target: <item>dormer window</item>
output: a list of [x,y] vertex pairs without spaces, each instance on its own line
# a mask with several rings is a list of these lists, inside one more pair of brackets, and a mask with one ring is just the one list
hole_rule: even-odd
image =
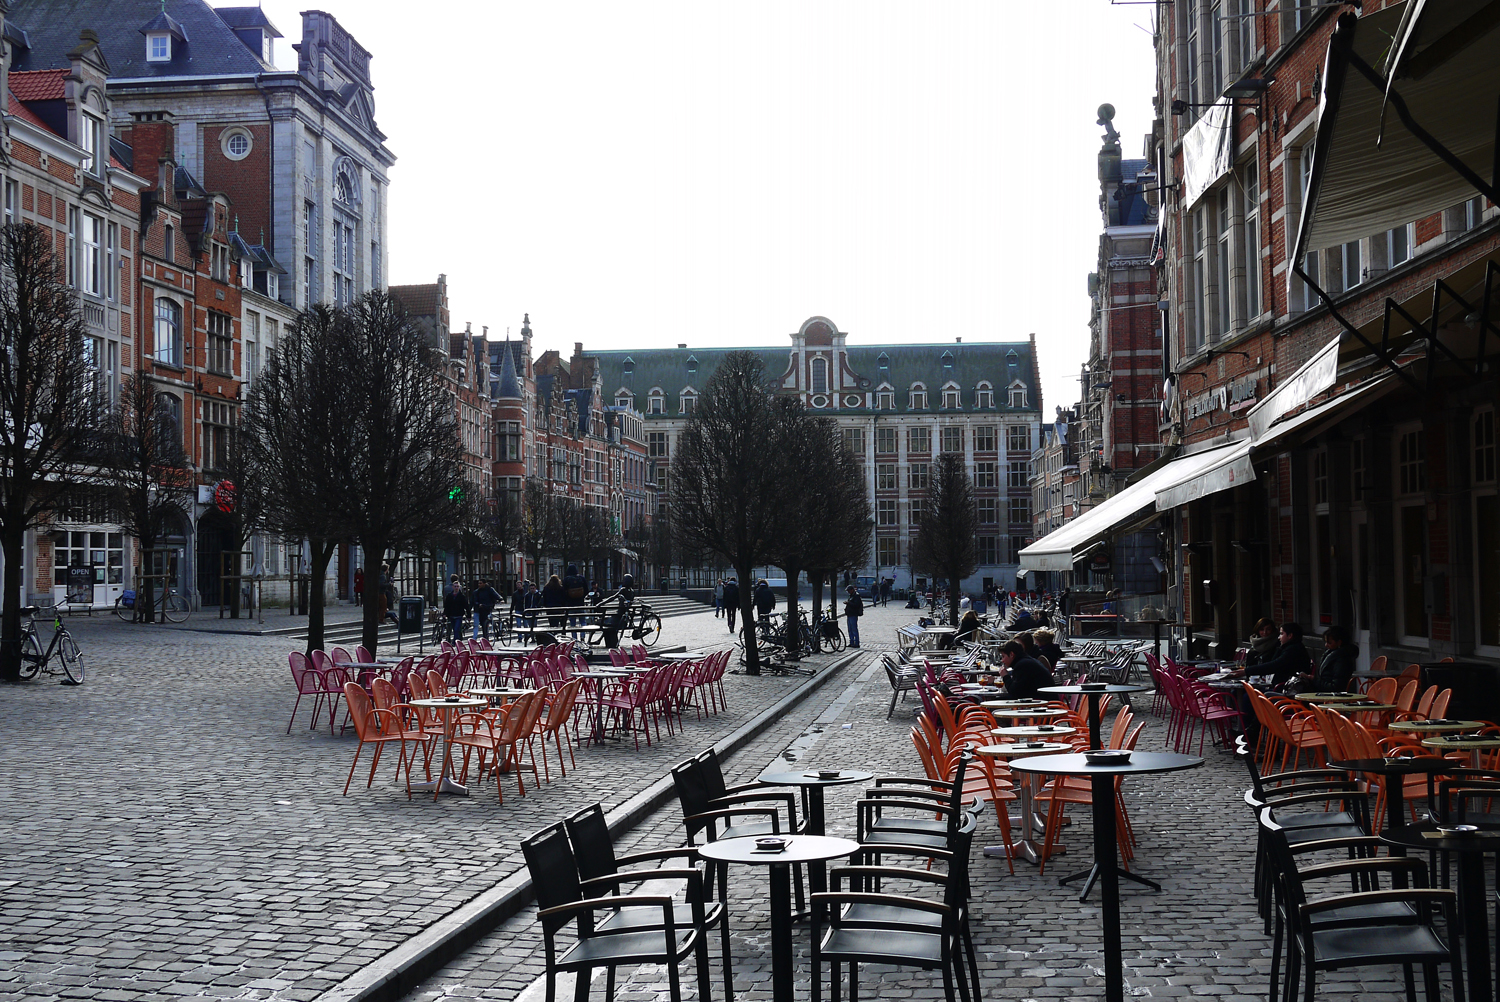
[[633,358],[627,356],[623,361],[622,366],[622,371],[627,375],[633,374],[635,366]]
[[174,56],[174,45],[178,43],[186,43],[188,38],[181,24],[167,14],[163,6],[162,11],[138,30],[145,36],[147,62],[152,63],[161,63],[170,62]]
[[954,357],[951,352],[945,351],[941,358],[942,364],[945,369],[951,369],[954,363]]
[[828,364],[826,358],[817,357],[812,360],[811,375],[811,389],[814,394],[824,394],[828,392]]
[[945,409],[959,409],[961,406],[961,393],[958,387],[950,385],[944,387],[942,393],[942,407]]
[[686,361],[686,367],[689,374],[694,374],[698,371],[699,361],[694,355],[690,355]]
[[697,398],[696,394],[692,391],[685,391],[680,398],[680,412],[683,414],[690,414],[695,411]]
[[881,352],[877,359],[877,363],[880,370],[884,371],[889,370],[890,364],[889,356],[885,352]]
[[992,386],[987,382],[981,382],[976,389],[975,398],[975,407],[981,409],[988,409],[994,407],[994,396]]
[[653,389],[648,400],[648,414],[655,414],[659,415],[665,413],[664,404],[664,395],[660,389]]
[[169,33],[154,33],[147,36],[147,62],[169,62],[172,57],[171,46],[172,40]]

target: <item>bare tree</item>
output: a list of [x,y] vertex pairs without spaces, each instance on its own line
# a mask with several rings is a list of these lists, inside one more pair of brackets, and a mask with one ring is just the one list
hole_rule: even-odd
[[740,599],[745,642],[747,674],[761,673],[753,631],[751,569],[767,561],[777,520],[776,509],[784,487],[782,466],[774,461],[768,441],[774,417],[764,364],[754,353],[738,351],[727,354],[708,384],[679,439],[671,470],[669,506],[676,536],[688,548],[717,554],[735,569],[743,586]]
[[949,618],[951,624],[957,626],[960,587],[963,578],[973,573],[977,567],[976,536],[978,526],[972,485],[961,454],[944,453],[939,456],[930,484],[918,533],[912,544],[913,568],[947,580],[950,603]]
[[81,439],[93,421],[95,401],[89,381],[90,367],[85,348],[85,329],[75,293],[64,284],[49,232],[26,222],[6,225],[0,232],[0,549],[4,553],[3,618],[0,622],[0,678],[11,682],[19,678],[22,592],[25,532],[46,522],[50,512],[65,505],[68,492],[76,483],[74,464]]
[[533,574],[541,576],[544,558],[556,552],[560,542],[561,532],[557,516],[557,507],[541,479],[531,478],[526,481],[522,494],[519,538],[523,551],[532,559],[534,566]]
[[[819,528],[810,535],[804,559],[812,582],[813,615],[815,620],[821,615],[822,586],[825,580],[836,581],[838,570],[862,567],[868,556],[873,523],[863,467],[858,457],[844,448],[837,430],[829,421],[827,472],[820,477],[819,502],[809,520]],[[830,594],[830,618],[837,618],[838,592],[834,589]],[[815,644],[821,643],[815,633]]]
[[[144,561],[151,561],[158,540],[185,519],[193,501],[195,483],[189,466],[178,398],[165,394],[149,375],[138,371],[124,381],[117,406],[105,423],[102,454],[98,475],[109,510],[125,532],[137,539]],[[159,569],[142,562],[135,577],[136,597],[134,622],[151,622],[154,618],[154,602],[164,583],[153,580]]]

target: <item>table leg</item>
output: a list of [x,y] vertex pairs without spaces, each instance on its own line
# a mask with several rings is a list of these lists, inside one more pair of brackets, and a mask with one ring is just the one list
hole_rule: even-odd
[[769,878],[772,955],[772,987],[774,1002],[794,1002],[793,979],[792,932],[790,866],[786,864],[771,864]]
[[1123,1002],[1124,998],[1116,841],[1114,791],[1114,777],[1107,775],[1092,776],[1092,802],[1095,862],[1102,891],[1102,914],[1105,962],[1106,1002]]
[[[1013,830],[1010,852],[1020,859],[1033,865],[1039,865],[1042,852],[1032,840],[1033,833],[1039,830],[1045,833],[1045,820],[1035,816],[1034,783],[1037,779],[1034,773],[1025,773],[1022,777],[1019,793],[1019,815],[1011,815]],[[1008,856],[1006,845],[987,846],[983,850],[984,855],[992,859]],[[1054,854],[1061,854],[1062,846],[1054,848]]]
[[824,836],[825,830],[824,789],[822,785],[814,784],[805,787],[808,797],[807,804],[806,835]]
[[430,790],[434,795],[435,801],[440,793],[447,793],[467,796],[469,792],[468,788],[451,779],[452,765],[452,756],[451,736],[455,721],[451,709],[445,707],[439,710],[443,717],[444,729],[443,737],[444,745],[444,757],[439,779],[411,785],[414,791],[426,792]]
[[1087,693],[1090,742],[1090,748],[1096,750],[1102,748],[1100,733],[1099,704],[1099,693]]
[[1462,916],[1469,989],[1469,1002],[1494,1002],[1489,949],[1489,933],[1484,871],[1484,858],[1482,852],[1462,852],[1458,855],[1459,899]]

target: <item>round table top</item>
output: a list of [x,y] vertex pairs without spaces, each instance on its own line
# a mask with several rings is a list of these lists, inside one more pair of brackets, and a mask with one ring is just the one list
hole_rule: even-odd
[[766,772],[757,777],[757,781],[768,785],[781,786],[828,786],[870,781],[874,776],[873,772],[853,770],[839,770],[834,778],[825,778],[816,770],[788,772]]
[[1292,697],[1302,702],[1317,703],[1331,703],[1356,702],[1367,699],[1364,695],[1357,693],[1329,693],[1310,692],[1296,695]]
[[1045,707],[1045,701],[1033,699],[1003,699],[986,701],[980,704],[983,708],[996,709],[1010,709],[1028,706]]
[[956,633],[958,628],[948,625],[934,625],[924,628],[924,633],[932,634],[937,633]]
[[449,697],[439,697],[437,698],[417,699],[409,701],[409,705],[421,708],[442,709],[460,709],[484,707],[488,705],[486,700],[460,697],[456,699]]
[[1456,852],[1474,851],[1481,852],[1500,852],[1500,832],[1489,830],[1471,833],[1444,836],[1437,831],[1437,822],[1430,820],[1383,830],[1380,836],[1386,843],[1417,849]]
[[998,744],[979,746],[973,749],[976,754],[994,757],[1010,758],[1072,751],[1072,745],[1055,742],[1007,742]]
[[765,852],[756,850],[757,840],[765,836],[749,836],[716,840],[697,847],[698,854],[702,858],[716,861],[768,865],[817,861],[849,856],[861,847],[856,840],[824,836],[786,835],[786,848],[778,852]]
[[1096,695],[1111,693],[1128,693],[1148,691],[1150,687],[1143,685],[1111,684],[1058,685],[1039,688],[1039,692],[1051,694],[1073,694]]
[[992,728],[990,733],[999,736],[1065,735],[1075,733],[1076,729],[1066,725],[1023,725]]
[[993,715],[998,717],[1019,718],[1048,718],[1067,715],[1070,711],[1058,708],[1049,708],[1042,706],[1030,709],[1023,707],[999,708],[992,710]]
[[501,698],[511,696],[520,696],[539,691],[531,689],[497,688],[473,688],[467,691],[472,695],[487,698]]
[[600,679],[620,678],[629,676],[632,673],[616,669],[610,670],[597,670],[585,672],[575,672],[573,677],[577,678]]
[[1436,756],[1418,756],[1371,759],[1341,760],[1328,763],[1329,768],[1354,772],[1364,772],[1382,775],[1397,775],[1442,772],[1454,769],[1454,762]]
[[1088,776],[1161,773],[1184,770],[1202,765],[1204,760],[1200,757],[1174,753],[1134,751],[1126,763],[1092,765],[1082,753],[1048,755],[1025,759],[1012,763],[1012,770],[1052,774]]
[[499,649],[483,649],[469,652],[472,657],[514,657],[521,656],[523,652],[518,649],[507,650]]
[[1425,747],[1437,749],[1468,750],[1490,749],[1500,747],[1500,735],[1484,737],[1471,737],[1449,734],[1423,739],[1420,743]]
[[333,666],[343,668],[384,668],[397,666],[400,662],[380,661],[356,662],[352,661],[334,661]]
[[1334,708],[1346,713],[1371,712],[1384,712],[1400,709],[1395,704],[1381,703],[1350,702],[1335,703]]
[[1082,655],[1075,655],[1067,654],[1058,659],[1062,662],[1082,662],[1089,663],[1104,660],[1102,656]]
[[1427,733],[1439,733],[1473,731],[1485,726],[1484,721],[1472,720],[1437,719],[1411,720],[1394,722],[1387,726],[1390,730],[1400,732]]
[[989,685],[982,685],[967,684],[954,687],[954,692],[965,695],[974,696],[979,696],[1000,693],[1004,691],[1001,687]]

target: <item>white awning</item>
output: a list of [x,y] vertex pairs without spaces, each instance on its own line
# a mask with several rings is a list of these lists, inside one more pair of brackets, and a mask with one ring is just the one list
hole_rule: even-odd
[[1225,449],[1215,450],[1222,456],[1215,463],[1176,484],[1164,487],[1155,494],[1155,506],[1158,511],[1164,511],[1202,497],[1238,486],[1255,479],[1255,473],[1249,457],[1252,443],[1248,440]]
[[1264,435],[1274,421],[1283,415],[1301,406],[1331,386],[1337,377],[1340,339],[1335,339],[1323,348],[1247,413],[1247,421],[1252,438],[1258,438]]
[[1090,546],[1137,522],[1141,517],[1159,509],[1156,494],[1192,479],[1222,461],[1228,452],[1240,448],[1238,443],[1175,459],[1019,552],[1021,568],[1043,571],[1068,571]]
[[1223,98],[1207,108],[1204,114],[1184,137],[1182,142],[1183,166],[1183,206],[1190,209],[1209,188],[1233,168],[1233,109],[1231,100]]
[[1283,451],[1300,441],[1318,434],[1362,408],[1368,406],[1400,386],[1400,378],[1394,373],[1388,372],[1292,417],[1280,419],[1252,443],[1256,459]]
[[[1409,223],[1474,197],[1493,182],[1496,142],[1496,110],[1500,86],[1500,0],[1405,0],[1365,16],[1341,15],[1328,49],[1311,177],[1292,259],[1300,262],[1308,251],[1333,247]],[[1467,178],[1432,147],[1442,148],[1471,172]]]

